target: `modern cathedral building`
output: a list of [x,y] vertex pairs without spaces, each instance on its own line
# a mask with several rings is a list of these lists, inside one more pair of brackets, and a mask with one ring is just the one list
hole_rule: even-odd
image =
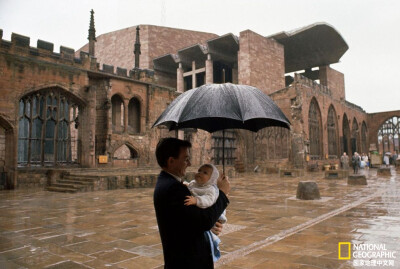
[[225,160],[229,173],[240,172],[258,167],[263,172],[271,173],[283,168],[306,169],[317,164],[336,163],[344,151],[351,156],[354,152],[367,153],[372,149],[382,152],[399,150],[398,140],[400,111],[367,114],[361,107],[346,101],[344,74],[332,68],[348,49],[348,45],[338,31],[326,23],[317,23],[291,31],[265,36],[250,30],[241,31],[238,36],[230,33],[224,35],[149,25],[139,25],[96,36],[92,12],[87,44],[77,51],[61,46],[59,52],[54,52],[54,43],[38,40],[36,46],[32,46],[29,37],[13,33],[10,41],[4,39],[0,29],[0,188],[45,187],[54,183],[63,175],[85,170],[100,173],[117,168],[122,171],[158,168],[153,152],[160,137],[175,136],[192,141],[192,165],[197,166],[205,161],[222,165],[222,134],[193,129],[171,132],[164,128],[150,128],[167,105],[184,91],[209,83],[230,83],[251,85],[258,88],[273,99],[291,122],[291,130],[276,127],[266,128],[256,133],[242,130],[228,130],[225,139]]

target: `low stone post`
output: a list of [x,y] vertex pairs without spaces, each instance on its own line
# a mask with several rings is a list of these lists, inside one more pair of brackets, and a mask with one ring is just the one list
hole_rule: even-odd
[[313,200],[320,199],[320,195],[317,183],[312,181],[300,181],[298,185],[296,197],[297,199],[306,200]]
[[377,174],[379,176],[391,176],[391,172],[390,167],[380,167],[379,169],[378,167]]
[[367,181],[365,175],[349,175],[348,177],[347,184],[350,185],[367,185]]

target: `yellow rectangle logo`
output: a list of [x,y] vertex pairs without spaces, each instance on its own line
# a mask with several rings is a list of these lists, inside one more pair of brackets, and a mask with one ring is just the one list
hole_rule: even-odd
[[[339,242],[338,245],[338,259],[341,260],[347,260],[351,259],[351,243],[349,242]],[[341,250],[341,246],[346,246],[347,244],[348,247],[347,252],[347,256],[342,255]],[[346,252],[345,250],[343,254],[346,254]]]

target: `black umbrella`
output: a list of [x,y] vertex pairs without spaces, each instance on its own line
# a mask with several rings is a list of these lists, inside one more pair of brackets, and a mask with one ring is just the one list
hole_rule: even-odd
[[[166,109],[152,126],[164,125],[170,130],[176,130],[186,128],[195,128],[202,129],[211,133],[216,131],[228,129],[244,129],[256,132],[263,128],[271,126],[278,126],[290,129],[290,122],[276,104],[265,94],[255,87],[244,85],[227,83],[223,84],[207,84],[185,92],[175,99]],[[223,155],[223,167],[224,165],[224,153]],[[225,139],[223,138],[223,144]]]

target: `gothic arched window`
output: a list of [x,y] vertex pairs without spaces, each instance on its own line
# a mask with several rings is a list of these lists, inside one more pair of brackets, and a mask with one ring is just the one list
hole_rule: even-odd
[[77,154],[78,118],[79,108],[72,98],[64,94],[60,89],[55,88],[35,92],[20,99],[19,106],[18,152],[18,165],[53,165],[56,163],[68,163],[77,162]]
[[321,115],[319,107],[317,102],[315,98],[313,98],[310,103],[308,119],[309,126],[309,130],[310,152],[310,157],[313,159],[321,159],[322,155],[322,130]]
[[112,109],[112,130],[115,132],[122,132],[124,129],[124,104],[122,99],[119,95],[115,95],[111,97]]
[[128,108],[128,127],[130,132],[133,133],[140,133],[140,126],[141,110],[140,101],[136,98],[132,98],[129,103]]
[[395,116],[389,119],[383,124],[381,126],[378,131],[378,139],[379,151],[382,153],[397,151],[399,151],[399,146],[400,124],[400,117]]
[[328,155],[337,157],[339,155],[338,152],[338,147],[337,130],[337,126],[336,113],[332,105],[329,107],[328,114],[327,124],[328,136]]

